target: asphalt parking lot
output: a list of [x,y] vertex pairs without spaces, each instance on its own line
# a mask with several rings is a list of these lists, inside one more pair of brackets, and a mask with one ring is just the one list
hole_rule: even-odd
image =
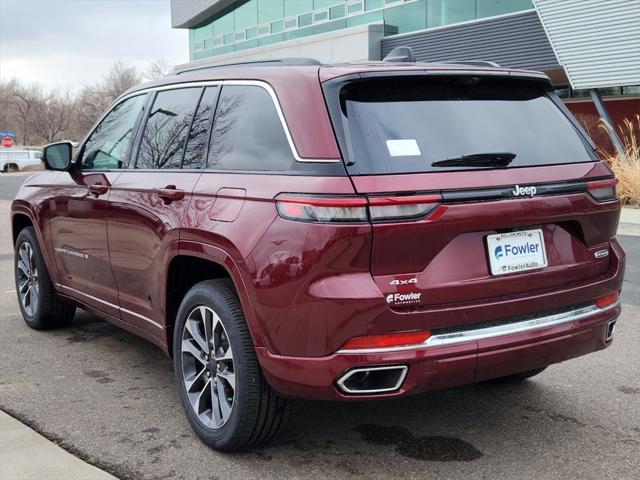
[[513,387],[479,384],[392,401],[356,403],[297,402],[285,436],[274,445],[246,454],[221,454],[204,447],[190,431],[173,384],[172,364],[156,347],[93,316],[80,312],[70,327],[52,332],[36,332],[26,327],[19,313],[14,287],[7,197],[11,198],[24,175],[2,175],[0,183],[0,245],[0,408],[85,460],[123,479],[160,478],[216,479],[361,478],[369,479],[442,478],[535,479],[636,479],[640,468],[640,236],[619,236],[628,254],[627,273],[623,294],[624,310],[610,349],[555,366],[534,379]]

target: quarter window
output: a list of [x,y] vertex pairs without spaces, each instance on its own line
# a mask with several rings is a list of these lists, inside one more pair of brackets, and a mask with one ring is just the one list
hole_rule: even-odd
[[137,157],[136,168],[145,169],[161,169],[180,168],[186,139],[191,123],[192,118],[202,90],[201,88],[186,88],[180,89],[161,91],[157,94],[147,120]]
[[264,88],[257,86],[230,86],[222,87],[210,143],[207,167],[211,169],[257,171],[283,171],[290,170],[295,160],[273,101],[270,95]]
[[146,93],[126,99],[112,109],[91,134],[84,147],[81,159],[81,170],[103,170],[120,169],[126,161],[129,151],[132,133],[137,119],[143,107],[146,97]]

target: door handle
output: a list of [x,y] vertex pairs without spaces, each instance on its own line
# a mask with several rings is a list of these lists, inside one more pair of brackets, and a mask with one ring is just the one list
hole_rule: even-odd
[[108,186],[99,184],[94,184],[89,186],[89,192],[95,196],[99,196],[104,194],[108,192],[109,188]]
[[168,204],[174,201],[180,200],[184,198],[185,194],[184,190],[178,189],[173,185],[169,185],[164,188],[157,189],[157,193],[159,197],[165,201],[165,204]]

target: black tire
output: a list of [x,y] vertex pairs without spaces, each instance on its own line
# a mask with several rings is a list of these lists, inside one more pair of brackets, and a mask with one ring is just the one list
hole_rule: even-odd
[[[173,335],[173,359],[177,388],[188,420],[195,433],[207,445],[218,450],[227,452],[245,450],[264,444],[273,438],[282,424],[287,412],[287,402],[270,388],[261,371],[241,306],[234,291],[224,280],[209,280],[198,283],[189,290],[183,299],[177,314]],[[196,361],[193,353],[183,352],[183,341],[187,341],[198,348],[198,343],[185,326],[187,319],[201,318],[204,326],[204,314],[198,313],[201,307],[209,308],[217,317],[212,322],[210,341],[206,340],[207,347],[223,338],[231,355],[230,364],[214,360],[214,348],[206,358],[206,362]],[[225,422],[218,427],[214,426],[214,389],[217,393],[217,399],[220,395],[221,386],[227,406],[230,400],[229,385],[218,377],[221,362],[227,371],[232,367],[235,380],[230,413]],[[197,372],[202,369],[209,378],[201,377],[202,392],[206,391],[206,381],[214,382],[209,395],[211,408],[197,414],[187,392],[187,380],[200,376]],[[201,329],[201,342],[208,335]],[[199,388],[192,387],[192,398]],[[224,337],[216,336],[216,328]]]
[[497,384],[501,384],[516,383],[521,382],[527,379],[537,375],[544,371],[548,367],[543,367],[541,368],[535,369],[515,374],[488,380],[488,383]]
[[[15,246],[14,264],[15,282],[19,305],[23,317],[28,326],[34,329],[41,330],[57,328],[67,325],[72,321],[75,313],[75,306],[62,300],[57,294],[52,283],[35,233],[32,227],[25,227],[18,235]],[[30,248],[33,255],[29,268],[35,267],[34,282],[31,286],[35,287],[37,302],[26,304],[22,296],[21,287],[24,283],[24,272],[19,267],[19,262],[22,249],[25,244]]]

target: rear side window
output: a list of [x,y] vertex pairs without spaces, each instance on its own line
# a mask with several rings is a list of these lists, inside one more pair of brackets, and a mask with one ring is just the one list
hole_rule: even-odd
[[219,91],[219,86],[212,86],[205,89],[201,99],[190,130],[182,166],[189,169],[201,169],[206,160],[205,155],[214,113]]
[[136,168],[145,169],[159,169],[180,168],[186,139],[197,104],[202,92],[202,88],[186,88],[182,89],[168,90],[158,92],[149,113],[141,141],[136,164]]
[[132,133],[145,101],[146,94],[128,98],[121,102],[110,111],[91,134],[84,146],[81,159],[81,170],[101,170],[120,169],[128,156]]
[[492,168],[481,162],[471,168],[468,161],[455,162],[462,157],[510,153],[509,168],[594,161],[596,157],[585,141],[567,118],[545,93],[545,86],[533,81],[462,76],[447,78],[426,78],[422,77],[373,79],[347,84],[340,92],[340,119],[333,118],[334,124],[343,129],[343,148],[348,156],[347,169],[352,174],[378,174],[473,170],[477,167]]
[[291,169],[295,161],[281,122],[269,93],[260,86],[231,85],[222,87],[209,147],[207,168],[219,170],[274,171],[286,171]]

